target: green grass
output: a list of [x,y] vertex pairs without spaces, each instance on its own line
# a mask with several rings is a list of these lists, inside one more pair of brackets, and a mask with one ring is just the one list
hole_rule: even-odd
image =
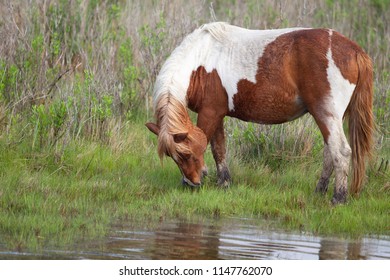
[[[364,190],[359,199],[350,198],[346,205],[332,207],[330,203],[331,191],[324,197],[313,192],[321,169],[321,158],[309,157],[298,159],[282,165],[281,169],[272,169],[261,159],[256,163],[245,163],[231,157],[230,161],[234,184],[226,191],[215,185],[216,178],[215,171],[205,180],[205,184],[197,190],[181,186],[179,170],[171,159],[165,159],[162,166],[156,151],[156,138],[138,121],[126,125],[122,136],[117,143],[103,144],[85,140],[68,143],[61,157],[57,157],[55,151],[42,149],[33,151],[28,141],[11,146],[1,139],[0,178],[0,235],[9,248],[27,249],[37,249],[47,246],[65,246],[81,239],[102,238],[108,233],[112,224],[129,221],[141,222],[175,218],[193,219],[200,218],[248,217],[272,221],[279,227],[319,234],[339,234],[353,236],[372,234],[390,234],[389,175],[371,170]],[[210,169],[214,170],[214,164],[209,151],[205,157]]]

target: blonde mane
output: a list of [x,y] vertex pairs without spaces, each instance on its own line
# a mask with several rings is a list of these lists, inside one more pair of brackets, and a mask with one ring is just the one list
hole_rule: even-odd
[[[180,157],[180,154],[190,154],[191,152],[190,148],[184,142],[180,143],[176,143],[173,136],[174,134],[188,133],[193,126],[188,114],[186,107],[179,101],[170,94],[167,94],[160,96],[156,103],[156,113],[157,125],[161,128],[158,137],[158,154],[161,159],[165,154],[175,159]],[[190,133],[187,137],[191,137]]]

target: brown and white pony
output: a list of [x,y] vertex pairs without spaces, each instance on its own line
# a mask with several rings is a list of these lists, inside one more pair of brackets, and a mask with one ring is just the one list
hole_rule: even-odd
[[[347,182],[350,157],[352,155],[353,176],[350,190],[354,194],[359,194],[365,173],[365,159],[371,153],[373,126],[372,102],[373,96],[373,77],[372,62],[368,56],[359,46],[342,35],[330,29],[295,28],[270,30],[250,30],[223,23],[217,22],[204,25],[189,34],[172,53],[163,66],[156,80],[154,91],[154,106],[157,123],[146,123],[149,130],[158,135],[158,152],[160,157],[169,156],[176,162],[181,171],[184,181],[193,186],[200,186],[202,177],[206,172],[203,156],[209,141],[217,168],[218,184],[228,186],[231,180],[225,157],[226,152],[223,120],[225,116],[235,117],[241,120],[265,124],[278,124],[293,120],[308,112],[313,116],[323,136],[325,144],[323,170],[315,191],[323,193],[327,192],[330,174],[335,170],[335,187],[332,203],[345,203],[348,191]],[[349,145],[343,131],[343,117],[349,115]],[[190,120],[187,107],[198,113],[196,127]]]

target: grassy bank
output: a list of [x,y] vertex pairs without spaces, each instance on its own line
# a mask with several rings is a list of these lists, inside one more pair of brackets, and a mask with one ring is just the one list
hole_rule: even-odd
[[[7,1],[0,2],[0,38],[5,38],[0,46],[0,238],[12,249],[38,248],[52,244],[70,244],[77,239],[105,236],[112,222],[131,221],[143,222],[171,218],[213,218],[233,216],[269,219],[286,228],[321,234],[389,234],[390,199],[389,172],[390,151],[389,130],[390,105],[389,78],[390,2],[386,0],[366,1],[271,1],[267,0],[233,1],[124,1],[91,0],[87,1]],[[366,186],[360,198],[350,199],[347,205],[333,208],[329,204],[331,193],[325,198],[313,193],[321,168],[323,140],[314,122],[307,117],[279,126],[261,126],[226,119],[231,171],[235,182],[229,190],[221,190],[216,185],[214,164],[209,150],[207,154],[208,165],[212,171],[202,188],[196,191],[181,186],[179,170],[169,159],[161,166],[156,150],[156,138],[142,125],[152,119],[151,96],[155,78],[164,60],[185,35],[201,24],[215,20],[227,22],[249,28],[277,28],[299,26],[334,28],[359,43],[373,59],[375,70],[374,114],[377,126],[374,159],[369,168]]]
[[[231,169],[236,183],[228,190],[217,188],[215,171],[207,178],[204,186],[195,191],[181,186],[179,171],[171,160],[165,160],[162,168],[156,152],[155,140],[139,121],[126,124],[120,141],[114,145],[97,143],[92,141],[74,141],[68,144],[60,157],[52,150],[32,151],[29,140],[10,147],[2,138],[0,142],[2,153],[0,179],[2,186],[0,193],[0,232],[8,247],[20,249],[68,245],[77,240],[103,237],[107,233],[112,223],[129,221],[144,223],[173,218],[188,219],[198,218],[249,217],[274,221],[277,226],[318,234],[340,234],[356,236],[371,234],[389,234],[390,210],[388,197],[390,193],[389,176],[372,168],[364,191],[359,199],[352,199],[344,206],[334,207],[330,205],[330,194],[325,197],[313,193],[321,168],[321,160],[315,156],[286,160],[274,159],[280,165],[277,169],[268,164],[272,158],[250,163],[231,158]],[[207,156],[208,165],[215,170],[209,150]]]

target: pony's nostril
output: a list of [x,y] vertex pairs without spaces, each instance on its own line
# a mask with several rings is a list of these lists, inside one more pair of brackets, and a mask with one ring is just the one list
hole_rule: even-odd
[[189,185],[187,181],[183,178],[182,179],[182,185],[184,186],[188,186]]

